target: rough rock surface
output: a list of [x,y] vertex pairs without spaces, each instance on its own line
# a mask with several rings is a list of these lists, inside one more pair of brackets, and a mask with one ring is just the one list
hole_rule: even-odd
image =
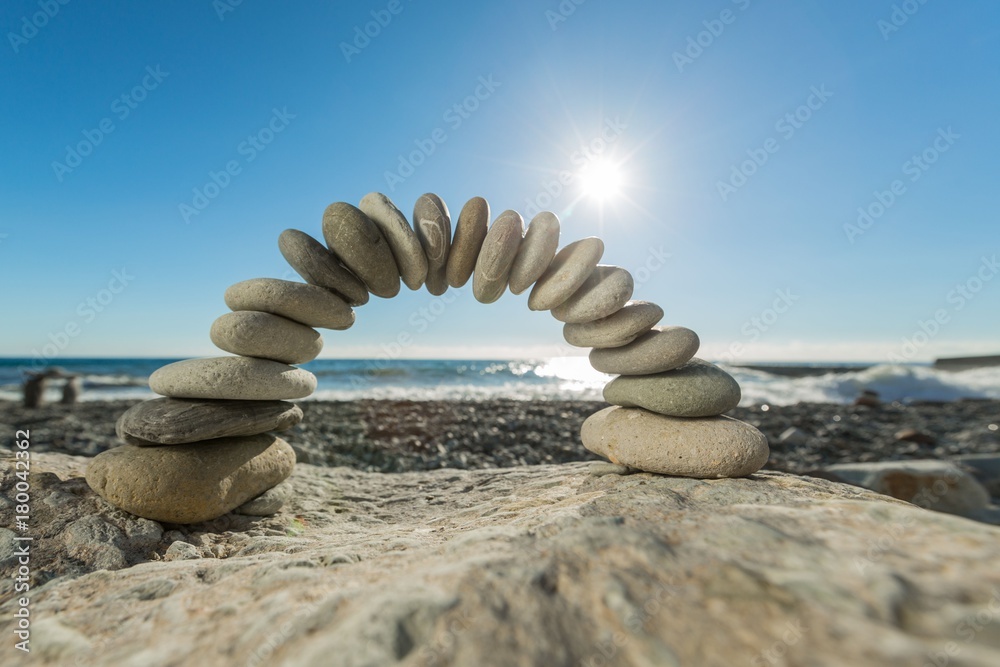
[[[587,463],[472,471],[447,470],[389,475],[298,465],[290,481],[296,491],[281,514],[265,519],[230,514],[211,523],[181,528],[136,520],[102,503],[79,479],[87,459],[58,454],[37,454],[32,587],[32,663],[42,665],[75,664],[129,666],[266,664],[337,665],[588,665],[892,665],[920,667],[939,657],[949,665],[982,666],[1000,664],[1000,529],[929,511],[847,485],[771,472],[745,479],[708,481],[629,473],[608,464]],[[11,638],[13,580],[0,581],[0,633]],[[0,664],[17,664],[22,656],[8,640],[0,644]],[[0,502],[0,519],[8,525],[12,509]],[[10,489],[10,468],[3,469],[3,495]]]

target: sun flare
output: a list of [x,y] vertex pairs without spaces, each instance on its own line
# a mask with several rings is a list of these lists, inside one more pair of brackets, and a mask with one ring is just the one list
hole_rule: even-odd
[[607,201],[614,198],[620,194],[623,183],[623,174],[619,165],[602,158],[596,158],[584,165],[578,173],[578,179],[582,195],[602,201]]

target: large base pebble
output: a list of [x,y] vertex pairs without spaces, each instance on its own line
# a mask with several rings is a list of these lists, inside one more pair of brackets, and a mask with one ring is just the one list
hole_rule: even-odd
[[177,398],[226,399],[233,400],[287,400],[307,397],[315,391],[317,384],[316,376],[307,371],[274,361],[237,356],[185,360],[166,365],[157,370],[150,376],[149,383],[150,389],[159,395]]
[[205,443],[157,447],[140,447],[125,445],[105,451],[92,459],[87,468],[86,479],[92,489],[114,506],[141,517],[163,522],[182,524],[203,522],[222,516],[280,483],[289,476],[295,463],[295,453],[287,442],[270,435],[263,434],[242,438],[227,438]]
[[224,351],[243,356],[264,358],[288,364],[303,364],[316,358],[323,349],[323,338],[315,329],[286,318],[270,313],[255,311],[237,311],[222,315],[211,326],[210,337],[214,344]]
[[741,399],[741,390],[735,379],[717,366],[699,359],[693,359],[676,370],[656,374],[635,376],[620,376],[606,385],[603,394],[606,402],[625,407],[641,407],[660,414],[678,417],[705,417],[719,415],[736,407]]
[[232,311],[262,311],[285,317],[306,326],[338,330],[350,328],[355,320],[355,314],[343,299],[327,289],[318,286],[270,278],[257,278],[239,282],[229,287],[224,294],[225,303]]
[[298,405],[283,401],[259,401],[241,400],[237,401],[158,398],[137,404],[121,415],[116,424],[116,432],[122,440],[131,444],[159,444],[170,445],[191,443],[225,437],[252,435],[291,428],[303,420],[303,411]]
[[726,477],[745,477],[759,470],[767,461],[769,453],[766,437],[752,425],[724,416],[695,419],[669,417],[638,408],[612,406],[590,416],[581,427],[581,439],[587,449],[615,463],[653,473],[706,479]]
[[689,329],[677,326],[655,327],[627,345],[609,348],[595,348],[589,355],[590,362],[594,369],[605,373],[627,375],[644,375],[669,371],[680,367],[692,359],[699,349],[700,341],[696,333]]

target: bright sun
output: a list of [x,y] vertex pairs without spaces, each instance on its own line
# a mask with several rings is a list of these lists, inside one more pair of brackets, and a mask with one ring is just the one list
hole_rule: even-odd
[[578,173],[579,182],[582,194],[600,201],[607,201],[620,193],[623,182],[623,176],[620,166],[602,158],[596,158],[584,165]]

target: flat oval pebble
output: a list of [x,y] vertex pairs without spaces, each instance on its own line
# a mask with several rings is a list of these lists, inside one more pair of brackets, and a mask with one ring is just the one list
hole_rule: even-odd
[[736,407],[741,397],[741,390],[735,379],[717,366],[699,359],[693,359],[681,367],[668,372],[638,376],[620,376],[606,385],[603,394],[606,402],[626,407],[640,407],[659,414],[677,417],[703,417],[719,415]]
[[355,314],[345,301],[328,290],[318,286],[270,278],[258,278],[242,281],[231,286],[225,291],[224,299],[227,306],[234,311],[262,311],[285,317],[306,326],[342,330],[351,327],[355,320]]
[[288,364],[301,364],[315,359],[323,349],[323,338],[315,329],[278,315],[257,311],[237,311],[221,315],[211,326],[210,337],[214,344],[224,351],[243,356],[269,359]]
[[569,244],[556,254],[549,267],[535,283],[528,300],[529,309],[536,311],[553,309],[569,299],[580,287],[597,266],[604,251],[604,242],[596,237],[588,237]]
[[123,413],[116,423],[116,432],[123,441],[138,445],[170,445],[190,443],[225,437],[252,435],[291,428],[303,420],[303,410],[295,404],[283,401],[235,400],[211,400],[156,398],[139,403]]
[[765,435],[749,424],[724,416],[693,419],[664,416],[641,409],[612,406],[590,416],[581,427],[581,440],[587,449],[615,463],[652,473],[705,479],[749,476],[764,466],[770,454]]
[[269,360],[236,356],[185,360],[166,365],[155,371],[149,378],[150,389],[159,395],[177,398],[225,399],[232,400],[289,400],[307,397],[315,391],[317,383],[315,376],[306,370]]
[[286,480],[233,510],[235,513],[252,516],[272,516],[278,513],[285,504],[292,498],[294,492],[290,480]]
[[490,216],[490,206],[483,197],[473,197],[463,206],[457,221],[454,235],[449,252],[446,269],[446,280],[451,287],[462,287],[472,277],[481,248],[488,232]]
[[654,303],[643,301],[629,301],[622,308],[612,315],[589,322],[563,325],[563,334],[566,341],[572,345],[580,347],[605,348],[613,348],[627,345],[652,328],[664,315],[663,309]]
[[345,202],[336,202],[327,207],[323,215],[323,235],[329,248],[367,287],[372,294],[385,298],[395,297],[400,291],[400,275],[389,244],[374,222],[359,209]]
[[446,275],[451,239],[451,228],[450,215],[447,205],[437,194],[427,193],[418,198],[414,206],[413,219],[414,228],[428,261],[427,289],[433,295],[443,295],[448,287]]
[[279,234],[279,249],[288,264],[309,284],[335,291],[339,295],[351,306],[363,305],[369,301],[369,293],[364,283],[343,266],[334,254],[324,245],[306,233],[293,229],[288,229]]
[[645,375],[664,372],[679,368],[693,358],[700,346],[699,336],[693,331],[681,326],[654,327],[627,345],[609,348],[596,348],[590,352],[589,360],[594,369],[605,373],[624,375]]
[[377,192],[373,192],[366,195],[360,202],[358,208],[367,215],[378,228],[388,243],[403,282],[412,290],[417,290],[425,283],[428,269],[427,259],[416,235],[404,215],[386,195]]
[[523,218],[517,211],[505,210],[493,223],[482,246],[476,265],[473,280],[473,294],[480,303],[492,303],[499,299],[507,288],[509,275],[523,237]]
[[210,442],[159,447],[141,447],[125,445],[104,451],[91,460],[86,470],[86,480],[90,487],[110,504],[135,515],[156,521],[179,524],[199,523],[222,516],[280,483],[290,475],[295,463],[295,452],[284,440],[268,434],[244,437],[218,439]]
[[631,298],[634,288],[634,279],[628,271],[620,267],[609,265],[598,265],[574,294],[560,305],[552,309],[551,313],[557,320],[568,323],[584,323],[608,316],[619,310]]
[[536,215],[529,224],[510,273],[509,282],[510,291],[514,294],[521,294],[534,284],[548,268],[554,258],[558,245],[560,233],[559,219],[554,213],[543,211]]

